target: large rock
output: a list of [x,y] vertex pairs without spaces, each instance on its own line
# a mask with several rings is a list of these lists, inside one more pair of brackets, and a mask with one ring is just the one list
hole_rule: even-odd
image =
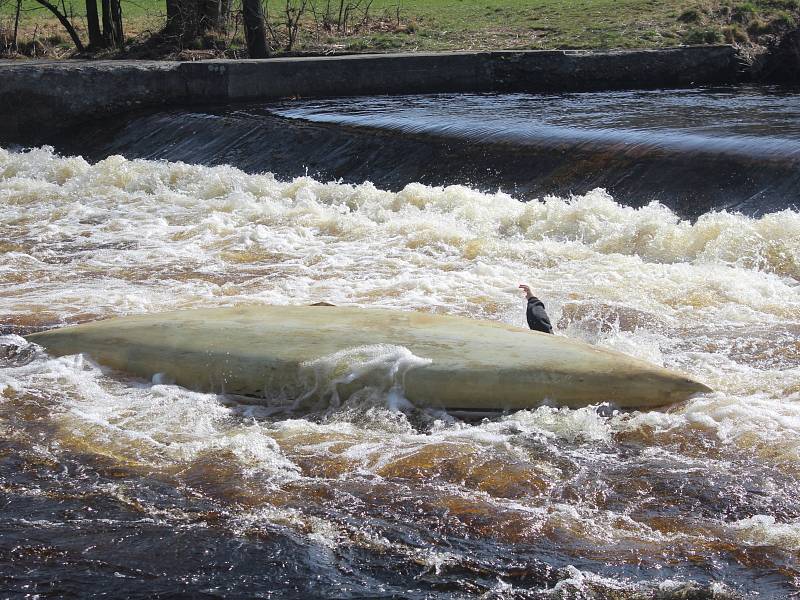
[[800,84],[800,29],[796,29],[783,37],[779,43],[766,54],[759,78],[766,82],[789,84]]

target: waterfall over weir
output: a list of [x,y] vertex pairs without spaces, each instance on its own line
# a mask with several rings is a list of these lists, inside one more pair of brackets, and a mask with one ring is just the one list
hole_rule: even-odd
[[695,218],[711,210],[731,210],[757,215],[793,206],[800,192],[800,110],[793,94],[777,88],[723,88],[703,90],[670,90],[552,95],[451,95],[338,99],[144,113],[73,131],[55,142],[57,149],[98,159],[112,154],[210,165],[229,164],[254,173],[267,170],[284,179],[308,174],[320,180],[369,181],[384,189],[399,190],[412,181],[436,186],[457,184],[488,192],[504,191],[522,200],[554,195],[583,194],[598,187],[606,189],[617,201],[633,207],[659,201],[683,216]]

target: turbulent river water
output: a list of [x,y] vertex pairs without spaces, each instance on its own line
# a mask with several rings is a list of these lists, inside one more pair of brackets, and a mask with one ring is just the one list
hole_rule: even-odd
[[[110,128],[43,147],[0,150],[0,595],[328,598],[787,598],[800,596],[800,219],[795,179],[777,180],[760,205],[737,198],[691,211],[686,197],[669,209],[670,194],[636,199],[634,189],[658,190],[657,161],[635,177],[630,203],[599,189],[553,197],[486,191],[492,177],[467,185],[429,186],[377,168],[363,176],[358,151],[398,143],[434,145],[397,125],[413,108],[415,127],[451,128],[451,148],[469,144],[463,123],[447,114],[476,100],[442,97],[360,105],[361,128],[345,104],[301,102],[269,106],[137,115]],[[368,389],[345,403],[311,412],[271,414],[259,405],[136,379],[100,367],[84,356],[52,358],[20,337],[34,330],[125,314],[242,304],[307,304],[320,301],[464,315],[524,325],[519,283],[530,283],[546,303],[558,334],[616,349],[689,374],[716,390],[660,412],[616,412],[607,406],[573,410],[547,407],[468,422],[442,412],[406,407],[384,389]],[[756,178],[768,159],[793,165],[799,137],[796,96],[749,90],[733,102],[785,107],[762,111],[749,128],[741,120],[755,113],[695,113],[695,123],[669,121],[680,93],[636,105],[643,123],[648,110],[661,119],[655,135],[625,123],[595,125],[575,114],[564,135],[613,145],[645,140],[668,162],[686,152],[702,174],[701,152],[714,154],[717,165],[744,155]],[[303,162],[295,149],[280,146],[280,123],[294,140],[308,130],[284,120],[321,115],[341,132],[333,164],[345,181],[325,183],[326,175],[288,177],[281,165]],[[520,123],[527,140],[503,141],[502,147],[536,145],[544,134],[522,126],[535,117],[506,108],[527,102],[541,112],[545,97],[481,97],[479,104]],[[405,355],[392,347],[372,349],[368,366],[355,361],[348,368],[392,369]],[[239,142],[268,126],[271,146],[254,164]],[[617,114],[599,95],[584,96],[584,116]],[[503,131],[487,115],[464,108],[484,130]],[[194,141],[178,132],[192,122]],[[722,102],[710,91],[702,102]]]

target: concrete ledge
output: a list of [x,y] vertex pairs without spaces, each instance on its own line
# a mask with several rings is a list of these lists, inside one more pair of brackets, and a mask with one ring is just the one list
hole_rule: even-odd
[[138,61],[0,61],[0,143],[42,143],[52,132],[101,116],[109,116],[141,107],[211,104],[284,98],[452,92],[546,92],[591,91],[735,83],[739,78],[737,51],[731,46],[706,46],[655,50],[591,52],[575,51],[544,51],[360,55],[328,57],[182,62]]

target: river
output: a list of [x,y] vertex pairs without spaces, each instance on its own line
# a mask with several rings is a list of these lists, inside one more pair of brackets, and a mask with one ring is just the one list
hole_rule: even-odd
[[[53,140],[54,147],[0,149],[0,570],[2,596],[255,597],[286,598],[788,598],[800,595],[800,218],[797,208],[800,117],[796,94],[748,88],[554,96],[458,96],[310,101],[144,113]],[[399,409],[382,389],[366,390],[346,403],[301,413],[273,413],[258,404],[130,378],[100,367],[84,356],[52,358],[19,337],[44,328],[126,314],[241,304],[310,304],[318,301],[454,314],[524,325],[519,283],[530,283],[545,303],[558,332],[688,373],[716,390],[660,412],[621,412],[607,406],[574,410],[546,407],[467,422],[439,410]],[[371,359],[385,365],[398,358],[388,351]],[[540,170],[534,158],[559,155]]]

